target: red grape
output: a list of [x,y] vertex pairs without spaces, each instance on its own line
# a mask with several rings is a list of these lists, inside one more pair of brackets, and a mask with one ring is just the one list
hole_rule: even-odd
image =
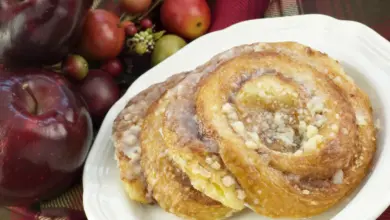
[[154,25],[153,24],[151,20],[147,18],[143,19],[140,21],[140,23],[141,27],[145,29],[150,28]]
[[138,32],[137,28],[133,25],[128,25],[130,26],[125,27],[125,31],[128,36],[132,36],[136,34]]
[[114,59],[105,61],[100,68],[104,71],[110,74],[111,76],[116,77],[120,75],[120,74],[123,70],[123,66],[120,60],[116,58]]

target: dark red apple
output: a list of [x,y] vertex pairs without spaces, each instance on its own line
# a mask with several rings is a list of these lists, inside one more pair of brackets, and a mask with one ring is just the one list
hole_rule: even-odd
[[182,37],[192,40],[206,33],[210,25],[211,21],[211,14],[210,9],[206,0],[164,0],[163,4],[160,10],[160,18],[163,25],[167,30]]
[[95,125],[99,125],[99,124],[113,104],[119,99],[120,95],[120,91],[118,86],[111,76],[107,73],[101,70],[95,69],[97,70],[90,70],[87,76],[79,85],[79,90],[81,94],[86,102],[90,113],[94,121]]
[[91,119],[82,98],[70,87],[68,81],[58,74],[40,69],[25,69],[21,70],[0,70],[0,196],[0,206],[27,204],[46,199],[58,195],[68,188],[79,175],[91,144],[93,135]]
[[92,6],[93,0],[0,0],[0,58],[5,64],[15,66],[26,65],[51,65],[59,62],[69,53],[73,50],[79,40],[83,24],[90,7]]

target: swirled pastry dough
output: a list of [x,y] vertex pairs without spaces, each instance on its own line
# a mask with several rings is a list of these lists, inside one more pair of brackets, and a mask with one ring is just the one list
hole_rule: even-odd
[[175,75],[164,82],[153,86],[134,97],[115,120],[113,132],[114,143],[122,180],[131,199],[144,203],[157,203],[167,211],[187,219],[222,219],[247,207],[258,214],[273,217],[309,217],[325,211],[336,204],[354,190],[366,175],[376,149],[376,133],[373,123],[371,104],[367,96],[344,71],[340,64],[325,54],[295,42],[261,43],[238,46],[217,55],[208,62],[192,71]]

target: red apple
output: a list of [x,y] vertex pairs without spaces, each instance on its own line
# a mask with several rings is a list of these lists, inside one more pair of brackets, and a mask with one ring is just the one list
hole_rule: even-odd
[[0,206],[6,206],[32,203],[41,200],[47,199],[60,194],[69,187],[79,175],[91,144],[93,135],[91,119],[82,98],[74,91],[63,77],[55,73],[39,69],[24,69],[22,70],[0,70],[0,196]]
[[119,55],[123,48],[125,41],[125,32],[124,28],[121,24],[120,19],[117,15],[113,13],[103,9],[96,9],[90,11],[87,16],[83,29],[83,35],[81,39],[80,45],[80,49],[83,56],[88,59],[93,60],[103,60],[112,59]]
[[94,1],[92,0],[4,0],[0,0],[0,58],[6,66],[27,66],[52,65],[58,63],[69,53],[73,50],[80,37],[84,21],[87,14]]
[[108,111],[111,107],[120,97],[120,92],[119,87],[111,76],[107,73],[101,70],[96,69],[89,71],[87,77],[78,85],[80,93],[83,97],[87,104],[90,113],[93,119],[96,126],[98,126]]
[[180,36],[191,40],[196,38],[206,33],[210,25],[211,21],[211,16],[210,9],[206,1],[207,0],[165,0],[161,8],[160,18],[162,23],[167,30]]
[[127,12],[131,14],[133,14],[140,13],[145,11],[151,6],[152,2],[152,0],[120,0],[120,4],[123,9]]

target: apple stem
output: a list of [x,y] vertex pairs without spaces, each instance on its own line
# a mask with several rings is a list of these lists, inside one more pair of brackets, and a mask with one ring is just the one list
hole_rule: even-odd
[[165,0],[156,0],[152,5],[145,13],[141,14],[130,15],[126,13],[122,13],[120,17],[120,21],[122,22],[125,21],[131,21],[135,20],[139,22],[140,21],[149,15],[158,5],[164,1]]
[[148,10],[149,11],[147,11],[136,20],[140,21],[150,14],[154,9],[156,7],[161,3],[164,1],[162,0],[156,0],[153,4]]
[[32,114],[37,114],[38,112],[38,102],[33,94],[33,92],[32,92],[30,87],[29,87],[28,83],[24,83],[22,86],[23,90],[24,90],[29,94],[32,99],[34,103],[34,107],[33,109],[29,109],[29,112]]
[[120,21],[124,21],[127,14],[126,13],[122,13],[120,17]]
[[132,21],[137,18],[138,15],[129,15],[125,13],[124,13],[120,16],[120,20],[121,22],[126,21]]
[[59,73],[61,73],[62,62],[59,62],[59,63],[49,66],[45,66],[44,64],[43,68],[49,70]]

